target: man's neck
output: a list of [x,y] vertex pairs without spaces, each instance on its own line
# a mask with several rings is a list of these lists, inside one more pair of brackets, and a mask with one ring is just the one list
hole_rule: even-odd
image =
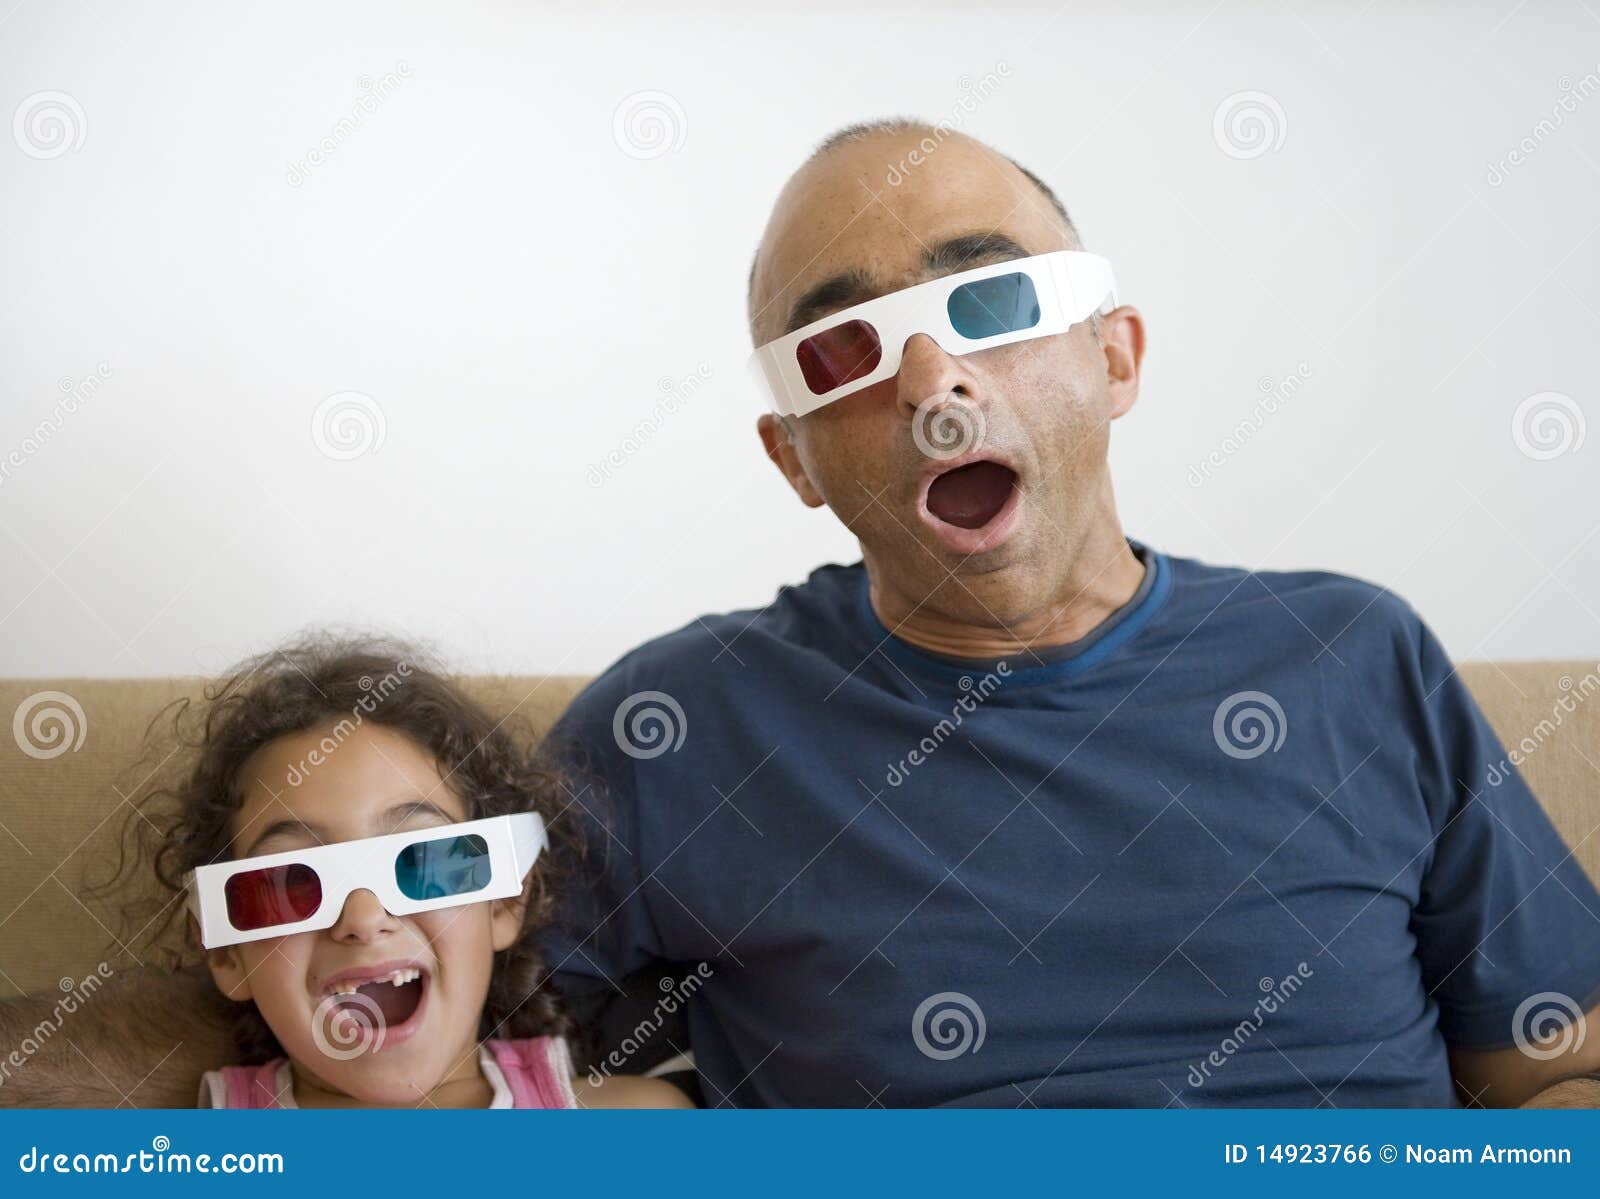
[[[881,584],[877,575],[869,570],[871,605],[879,620],[901,640],[931,653],[978,660],[993,659],[1068,644],[1089,634],[1138,593],[1146,569],[1117,528],[1113,537],[1095,539],[1094,546],[1077,553],[1072,571],[1051,600],[1032,613],[1008,625],[979,605],[976,622],[940,610],[925,597],[909,597]],[[943,587],[944,592],[965,605],[979,604],[955,575]]]

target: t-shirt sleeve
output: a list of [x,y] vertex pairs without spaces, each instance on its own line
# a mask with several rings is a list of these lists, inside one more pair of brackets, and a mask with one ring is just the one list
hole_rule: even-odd
[[625,659],[585,688],[549,733],[543,747],[563,771],[570,801],[562,817],[574,819],[586,845],[586,858],[560,900],[557,917],[541,937],[541,947],[558,989],[571,1000],[618,991],[624,978],[658,962],[665,955],[649,909],[639,815],[633,760],[621,751],[612,730],[614,712],[627,695]]
[[1434,837],[1412,922],[1426,989],[1439,1007],[1441,1032],[1451,1045],[1485,1048],[1513,1044],[1519,1007],[1537,997],[1562,999],[1583,1012],[1600,1000],[1600,896],[1514,766],[1434,634],[1413,612],[1415,710],[1417,714],[1419,779]]

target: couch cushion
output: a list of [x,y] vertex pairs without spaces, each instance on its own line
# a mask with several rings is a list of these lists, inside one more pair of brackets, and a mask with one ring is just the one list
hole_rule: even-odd
[[[125,930],[105,903],[80,897],[87,873],[100,878],[114,865],[132,800],[142,793],[152,774],[171,765],[142,755],[145,730],[165,704],[200,693],[197,679],[59,680],[0,680],[0,718],[23,716],[22,737],[0,733],[0,917],[0,996],[69,986],[105,962],[114,970],[133,960],[117,939]],[[1600,668],[1593,663],[1467,663],[1460,672],[1508,749],[1521,754],[1524,775],[1591,876],[1600,881]],[[566,675],[545,677],[472,677],[462,683],[492,711],[507,714],[518,735],[536,739],[587,681]],[[62,735],[76,746],[55,754]],[[62,714],[61,722],[43,714],[48,710]]]
[[[126,930],[107,902],[80,897],[86,881],[102,879],[114,869],[133,800],[144,794],[153,776],[164,775],[175,763],[144,751],[146,730],[165,706],[185,697],[199,698],[203,679],[113,679],[0,680],[0,876],[0,997],[70,986],[106,961],[113,970],[133,963],[137,945],[125,947]],[[524,677],[479,676],[461,680],[470,693],[529,741],[542,734],[588,680],[574,676]],[[14,725],[21,712],[20,738]],[[148,894],[159,890],[150,879]]]

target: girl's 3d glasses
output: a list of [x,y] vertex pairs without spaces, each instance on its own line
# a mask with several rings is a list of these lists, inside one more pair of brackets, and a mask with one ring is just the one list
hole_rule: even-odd
[[905,342],[916,333],[926,333],[948,353],[956,355],[1064,332],[1106,305],[1116,306],[1115,280],[1108,260],[1083,251],[1057,251],[952,274],[841,310],[760,347],[750,360],[770,388],[773,410],[785,415],[801,416],[896,374]]
[[200,925],[202,945],[207,949],[328,928],[336,924],[351,891],[370,889],[389,913],[396,916],[515,896],[548,840],[543,818],[531,811],[259,856],[199,867],[185,877],[189,907]]

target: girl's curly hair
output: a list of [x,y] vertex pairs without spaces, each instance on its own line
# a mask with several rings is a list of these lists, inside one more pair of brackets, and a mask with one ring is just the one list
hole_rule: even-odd
[[[244,768],[254,753],[277,738],[332,725],[336,733],[369,722],[402,733],[428,753],[473,820],[530,810],[544,816],[551,844],[533,870],[521,937],[497,954],[477,1036],[570,1035],[572,1031],[534,939],[554,918],[556,898],[583,856],[583,841],[563,813],[568,804],[560,770],[525,737],[462,693],[418,648],[395,640],[316,633],[242,662],[225,678],[206,687],[203,703],[180,698],[158,715],[149,730],[147,756],[159,753],[169,739],[178,743],[162,760],[174,764],[166,780],[148,788],[134,803],[115,874],[99,891],[119,889],[126,874],[137,885],[152,866],[162,894],[124,905],[125,916],[158,959],[174,970],[193,961],[198,950],[187,937],[175,938],[173,924],[186,925],[182,878],[190,869],[229,858],[232,817],[244,803]],[[284,1052],[254,1004],[237,1004],[236,1044],[243,1064],[261,1063]],[[169,725],[170,737],[157,737],[161,725]]]

